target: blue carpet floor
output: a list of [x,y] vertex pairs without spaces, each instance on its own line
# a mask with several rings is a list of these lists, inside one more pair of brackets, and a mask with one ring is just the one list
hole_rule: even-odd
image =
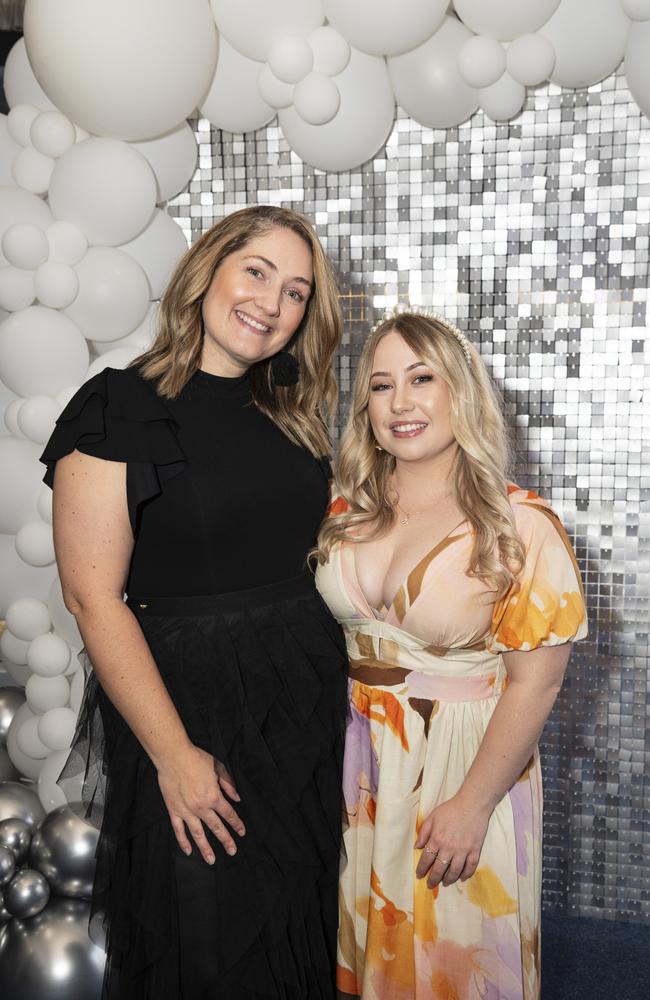
[[650,1000],[650,926],[593,919],[559,916],[544,913],[542,923],[542,1000]]

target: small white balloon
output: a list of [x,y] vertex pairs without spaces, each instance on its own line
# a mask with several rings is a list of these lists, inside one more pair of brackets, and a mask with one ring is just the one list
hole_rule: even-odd
[[336,29],[357,49],[375,55],[399,55],[413,50],[430,38],[443,21],[449,4],[446,0],[369,0],[323,0],[323,8],[330,24]]
[[[0,532],[10,535],[15,534],[26,520],[31,517],[34,507],[34,498],[41,484],[42,472],[38,460],[41,448],[31,442],[10,437],[0,437],[0,469],[4,470],[0,478]],[[11,470],[9,475],[6,470]]]
[[49,245],[49,260],[73,266],[80,262],[88,250],[88,242],[84,233],[71,222],[61,220],[53,222],[46,230],[46,235]]
[[34,639],[29,645],[27,653],[27,662],[31,670],[38,675],[48,677],[64,674],[70,665],[71,651],[67,642],[56,634],[49,632]]
[[331,78],[320,73],[312,73],[296,85],[294,92],[294,108],[303,120],[313,125],[322,125],[333,119],[340,107],[340,94],[335,82]]
[[79,713],[83,700],[85,688],[85,678],[83,669],[78,669],[73,675],[70,684],[70,707],[73,712]]
[[149,281],[151,299],[157,299],[162,296],[170,278],[179,261],[187,251],[188,247],[185,235],[173,218],[163,211],[156,209],[152,222],[136,239],[121,246],[120,249],[140,264]]
[[[3,569],[0,573],[0,617],[4,617],[9,606],[21,597],[29,596],[47,600],[50,587],[57,574],[55,565],[44,567],[31,567],[19,557],[15,549],[15,539],[13,534],[0,534],[0,565]],[[34,496],[33,493],[22,516],[24,520],[33,516],[32,507]]]
[[62,407],[57,401],[47,396],[42,395],[25,399],[22,404],[18,416],[18,426],[27,439],[38,444],[44,444],[49,438],[53,430],[56,420],[61,413]]
[[634,25],[630,33],[625,55],[625,72],[629,88],[634,98],[646,116],[650,116],[650,62],[647,57],[650,49],[650,23],[639,23]]
[[14,663],[7,658],[4,658],[2,663],[3,669],[12,681],[17,685],[24,687],[31,673],[27,665],[19,665]]
[[9,263],[17,267],[30,270],[36,269],[47,259],[49,252],[49,245],[44,231],[32,223],[16,223],[6,229],[2,237],[2,250]]
[[87,378],[89,379],[100,373],[107,367],[109,367],[120,370],[125,368],[143,352],[138,344],[132,344],[127,347],[123,347],[107,352],[94,360],[88,369]]
[[22,753],[37,760],[43,759],[49,755],[51,748],[42,743],[38,735],[38,727],[39,721],[38,717],[34,716],[27,719],[23,722],[16,735],[17,739],[17,744]]
[[528,34],[515,39],[507,49],[507,69],[511,76],[523,86],[535,86],[550,78],[555,62],[555,51],[548,39],[539,34]]
[[484,88],[496,83],[503,74],[506,68],[506,52],[500,42],[488,36],[471,36],[461,47],[458,57],[458,65],[459,71],[464,80],[471,88]]
[[39,774],[37,786],[39,798],[45,810],[49,812],[62,805],[81,801],[84,774],[82,770],[78,775],[63,778],[59,783],[60,776],[69,756],[68,748],[60,751],[52,751],[43,764]]
[[321,0],[276,0],[271,4],[266,0],[239,0],[235,3],[230,0],[211,0],[212,13],[221,36],[246,57],[263,62],[267,61],[270,48],[274,42],[289,34],[299,35],[305,37],[324,22]]
[[136,328],[146,315],[151,294],[148,280],[140,264],[125,252],[113,247],[91,247],[76,268],[79,285],[79,291],[74,301],[65,311],[65,316],[72,320],[87,337],[97,341],[114,340],[126,335]]
[[503,41],[510,40],[527,33],[536,31],[547,22],[559,5],[560,0],[493,0],[454,0],[454,6],[459,17],[474,32],[481,35],[488,35]]
[[30,643],[24,640],[19,639],[15,636],[6,628],[0,636],[0,650],[3,660],[9,660],[18,665],[26,665],[28,658],[28,651]]
[[307,39],[314,55],[313,71],[330,76],[336,76],[344,70],[350,60],[350,46],[347,40],[335,29],[329,25],[323,25],[310,33]]
[[555,65],[550,77],[551,81],[564,87],[575,88],[584,88],[596,83],[613,73],[623,59],[628,35],[634,35],[637,26],[632,27],[618,0],[562,0],[554,14],[540,30],[541,34],[549,40],[555,51]]
[[[6,405],[3,416],[5,424],[11,435],[20,439],[26,439],[18,425],[18,412],[23,402],[22,398],[17,398]],[[2,276],[2,272],[0,269],[0,279]]]
[[81,382],[87,369],[89,358],[88,346],[85,339],[71,319],[61,312],[41,306],[32,306],[19,312],[14,313],[0,323],[0,379],[18,395],[26,397],[41,395],[55,396],[61,389]]
[[188,123],[185,121],[170,132],[157,138],[132,144],[147,160],[155,175],[157,186],[157,203],[165,202],[174,197],[186,188],[193,176],[196,168],[198,149],[194,132]]
[[276,40],[269,49],[268,62],[271,70],[278,79],[290,84],[294,84],[305,78],[311,71],[313,67],[314,57],[313,51],[305,38],[299,35],[293,35],[289,34]]
[[40,567],[51,565],[55,562],[55,555],[52,528],[40,520],[38,521],[30,522],[22,526],[16,535],[15,540],[16,551],[22,560],[31,566]]
[[[17,188],[13,185],[0,187],[0,239],[9,226],[19,222],[31,222],[46,230],[53,220],[49,207],[42,199],[31,193]],[[0,250],[0,263],[6,263],[6,259]]]
[[114,341],[92,342],[92,349],[99,356],[107,354],[109,351],[120,350],[124,348],[136,347],[140,353],[148,349],[152,344],[157,332],[157,326],[159,314],[159,302],[151,302],[144,320],[127,336]]
[[149,163],[137,149],[127,143],[108,138],[94,137],[72,147],[56,161],[49,185],[49,203],[56,218],[72,222],[85,234],[91,244],[116,246],[137,236],[151,220],[157,199],[156,181]]
[[22,147],[27,147],[31,146],[31,125],[40,113],[38,108],[30,104],[21,104],[12,108],[7,117],[7,127],[10,135],[17,144]]
[[644,21],[650,19],[650,0],[621,0],[621,4],[625,12],[630,19],[637,21]]
[[38,513],[44,522],[51,525],[52,523],[52,490],[48,487],[44,486],[39,493],[36,504]]
[[76,141],[75,129],[73,123],[64,115],[57,111],[43,111],[32,122],[30,130],[31,143],[37,150],[46,156],[53,158],[58,158],[70,148]]
[[14,185],[14,181],[12,171],[13,160],[21,148],[13,139],[9,133],[6,115],[0,113],[0,185]]
[[7,628],[18,638],[28,642],[49,630],[51,622],[47,606],[42,602],[33,598],[21,598],[12,603],[7,611],[6,618]]
[[28,680],[25,687],[26,699],[32,711],[37,715],[67,705],[69,698],[69,684],[65,676],[60,675],[45,677],[34,673]]
[[18,312],[27,308],[35,301],[35,281],[33,272],[12,266],[0,267],[0,307],[8,312]]
[[14,159],[12,167],[12,173],[15,183],[22,189],[37,195],[47,194],[55,163],[53,159],[45,156],[32,147],[20,151]]
[[258,74],[257,79],[257,87],[263,101],[273,109],[277,110],[289,107],[293,102],[293,97],[294,87],[278,79],[272,72],[268,64],[264,64]]
[[32,780],[36,781],[45,762],[45,758],[38,760],[22,752],[18,745],[17,736],[20,729],[26,720],[33,718],[34,714],[27,703],[23,703],[14,715],[7,734],[7,752],[12,762],[22,775]]
[[481,106],[486,114],[495,121],[508,121],[521,111],[526,97],[526,89],[506,72],[496,83],[489,87],[479,90]]
[[3,86],[8,105],[12,108],[20,104],[30,104],[41,110],[53,109],[54,105],[47,96],[36,79],[27,55],[24,37],[21,37],[12,48],[7,57],[3,78]]
[[[231,46],[225,39],[221,39],[215,74],[207,94],[201,104],[200,111],[215,127],[230,132],[243,133],[257,130],[272,119],[274,110],[263,98],[257,86],[257,80],[260,64],[244,56]],[[232,94],[237,94],[237,100],[232,99]]]
[[77,275],[73,268],[66,264],[52,260],[44,263],[37,269],[34,279],[34,285],[36,296],[41,304],[54,309],[64,309],[73,303],[78,293],[79,283]]
[[76,715],[69,707],[56,707],[44,713],[38,721],[38,734],[43,743],[52,750],[64,750],[71,745],[76,725]]
[[80,650],[84,645],[75,619],[66,608],[63,599],[60,579],[57,576],[50,587],[48,607],[54,630],[59,634],[69,643],[73,650]]

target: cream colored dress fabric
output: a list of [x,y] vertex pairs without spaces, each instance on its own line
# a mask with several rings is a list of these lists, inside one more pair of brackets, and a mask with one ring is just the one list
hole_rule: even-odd
[[[328,563],[318,568],[317,585],[323,597],[344,628],[350,661],[350,707],[344,765],[344,855],[340,887],[340,921],[337,981],[340,1000],[536,1000],[539,996],[539,938],[541,879],[542,793],[538,752],[492,814],[477,871],[469,880],[431,890],[413,875],[420,855],[413,845],[420,822],[433,808],[451,798],[461,787],[507,679],[501,653],[563,643],[586,636],[586,620],[581,583],[567,534],[545,500],[513,485],[509,491],[516,524],[526,548],[526,562],[516,586],[495,606],[483,583],[464,574],[473,538],[467,522],[455,529],[422,559],[403,582],[390,608],[373,611],[365,598],[356,575],[354,542],[336,546]],[[346,506],[340,498],[331,507],[336,513]]]

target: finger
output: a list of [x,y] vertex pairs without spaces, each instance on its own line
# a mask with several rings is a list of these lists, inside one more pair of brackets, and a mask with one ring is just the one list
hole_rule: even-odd
[[433,888],[441,882],[447,870],[452,859],[448,853],[446,857],[441,849],[434,861],[429,872],[427,883],[430,888]]
[[234,809],[223,795],[215,796],[215,801],[212,807],[219,817],[227,822],[240,836],[244,836],[246,831],[244,824]]
[[456,882],[464,868],[465,860],[465,856],[461,855],[460,859],[456,856],[452,859],[452,863],[448,867],[442,879],[442,884],[445,886],[449,886]]
[[171,822],[173,830],[180,848],[185,854],[190,855],[192,851],[191,843],[187,837],[184,823],[180,817],[172,817]]
[[469,854],[467,858],[462,872],[460,876],[460,881],[465,881],[471,877],[475,873],[479,860],[479,855]]
[[225,766],[221,761],[215,760],[215,770],[218,776],[220,783],[230,798],[236,801],[241,801],[241,799],[231,776]]
[[194,816],[190,820],[186,820],[189,831],[204,860],[211,865],[215,863],[215,855],[206,837],[203,825]]
[[234,856],[237,852],[237,847],[232,837],[227,829],[215,812],[207,813],[202,817],[203,821],[230,856]]
[[421,825],[416,838],[414,846],[417,849],[423,849],[429,839],[431,831],[431,823],[429,820],[425,820]]
[[416,877],[423,878],[430,869],[435,859],[438,849],[435,844],[427,843],[422,850],[422,851],[416,870]]

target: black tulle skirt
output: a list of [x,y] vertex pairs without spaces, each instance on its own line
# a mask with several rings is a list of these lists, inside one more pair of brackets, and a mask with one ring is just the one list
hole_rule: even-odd
[[191,740],[227,766],[242,800],[236,807],[247,828],[232,858],[213,840],[217,863],[208,867],[195,847],[189,858],[177,846],[152,763],[90,673],[77,736],[67,770],[85,769],[84,802],[87,814],[102,822],[92,910],[104,914],[108,955],[104,1000],[330,1000],[334,995],[338,879],[341,820],[341,767],[346,704],[347,659],[343,637],[308,575],[250,591],[204,597],[148,599],[146,595],[128,598]]

